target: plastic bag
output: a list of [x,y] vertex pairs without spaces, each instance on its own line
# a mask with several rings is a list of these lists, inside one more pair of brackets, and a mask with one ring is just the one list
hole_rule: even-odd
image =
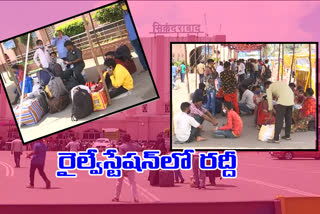
[[260,130],[258,140],[259,138],[259,140],[264,142],[270,140],[268,139],[273,139],[274,135],[275,127],[275,125],[262,125]]

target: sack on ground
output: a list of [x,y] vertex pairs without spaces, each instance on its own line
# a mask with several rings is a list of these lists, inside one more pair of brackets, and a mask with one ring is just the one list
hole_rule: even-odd
[[160,170],[159,173],[159,186],[162,187],[173,187],[174,185],[174,171],[170,170]]
[[259,133],[259,140],[264,142],[270,140],[268,139],[273,139],[274,135],[275,127],[274,125],[262,125]]
[[69,94],[67,94],[65,95],[51,99],[48,101],[49,109],[49,113],[54,114],[52,113],[56,113],[62,111],[67,108],[70,103],[70,101]]
[[76,121],[80,119],[84,118],[90,115],[93,111],[93,106],[92,99],[90,93],[87,91],[79,87],[77,87],[74,92],[72,102],[72,112],[71,119],[72,121]]
[[47,85],[45,89],[50,99],[51,98],[57,98],[64,95],[68,94],[68,92],[63,83],[62,79],[59,77],[52,77],[48,84]]
[[106,93],[103,87],[102,89],[101,89],[97,92],[91,92],[91,94],[93,105],[94,111],[99,111],[106,110],[108,102],[107,104],[107,100]]
[[45,113],[43,109],[40,104],[39,100],[36,98],[32,99],[27,99],[23,101],[22,106],[20,106],[20,104],[15,107],[14,112],[15,116],[17,121],[19,121],[20,115],[19,117],[20,112],[20,108],[22,108],[21,117],[21,125],[26,125],[28,126],[37,124],[41,119]]
[[87,91],[90,95],[91,91],[88,86],[80,85],[79,85],[77,86],[73,88],[72,87],[70,94],[71,94],[71,98],[73,101],[73,97],[75,93],[77,90],[75,89],[80,88]]

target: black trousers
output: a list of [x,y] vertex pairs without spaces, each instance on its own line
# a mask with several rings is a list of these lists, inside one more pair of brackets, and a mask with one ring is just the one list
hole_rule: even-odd
[[50,182],[46,175],[44,171],[44,165],[42,164],[31,164],[30,171],[30,185],[33,186],[34,186],[34,178],[36,169],[38,169],[38,171],[40,175],[46,183],[46,185],[49,181]]
[[[113,98],[127,92],[129,90],[125,89],[122,85],[121,87],[112,89],[109,93],[111,99],[112,98]],[[106,79],[105,77],[106,84],[109,90],[111,88],[112,84],[110,77],[110,75],[108,74],[106,74]]]
[[69,80],[71,76],[74,76],[77,81],[82,85],[85,85],[86,82],[82,75],[83,67],[81,66],[77,66],[75,67],[71,69],[72,68],[67,68],[65,72],[64,73],[63,79]]
[[21,152],[14,152],[14,159],[16,166],[16,167],[20,167],[20,160]]
[[275,129],[274,140],[279,140],[279,136],[282,128],[283,126],[283,121],[285,118],[285,135],[286,137],[290,137],[291,126],[292,122],[292,106],[285,106],[278,104],[276,107],[276,112]]
[[[186,142],[189,143],[193,141],[199,136],[200,136],[200,128],[191,127],[191,130],[189,138]],[[194,118],[198,123],[202,124],[204,120],[201,116],[197,115],[193,116]]]

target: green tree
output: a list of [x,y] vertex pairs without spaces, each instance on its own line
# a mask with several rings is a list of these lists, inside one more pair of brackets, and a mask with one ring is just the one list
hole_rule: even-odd
[[108,6],[104,8],[97,10],[93,16],[93,20],[94,19],[100,23],[98,24],[101,24],[109,22],[109,23],[118,21],[119,20],[123,19],[123,12],[119,4],[113,4],[115,5]]
[[[65,23],[60,25],[56,28],[56,31],[61,30],[63,34],[68,36],[71,37],[82,33],[85,32],[85,28],[84,25],[83,20],[84,19],[80,18]],[[88,22],[87,19],[86,21]]]

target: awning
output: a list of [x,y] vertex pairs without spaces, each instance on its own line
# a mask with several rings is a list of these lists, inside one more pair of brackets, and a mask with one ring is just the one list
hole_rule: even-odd
[[242,43],[244,44],[223,44],[223,46],[227,46],[232,49],[234,49],[238,51],[242,51],[247,52],[261,50],[264,46],[265,48],[266,44],[248,44]]

